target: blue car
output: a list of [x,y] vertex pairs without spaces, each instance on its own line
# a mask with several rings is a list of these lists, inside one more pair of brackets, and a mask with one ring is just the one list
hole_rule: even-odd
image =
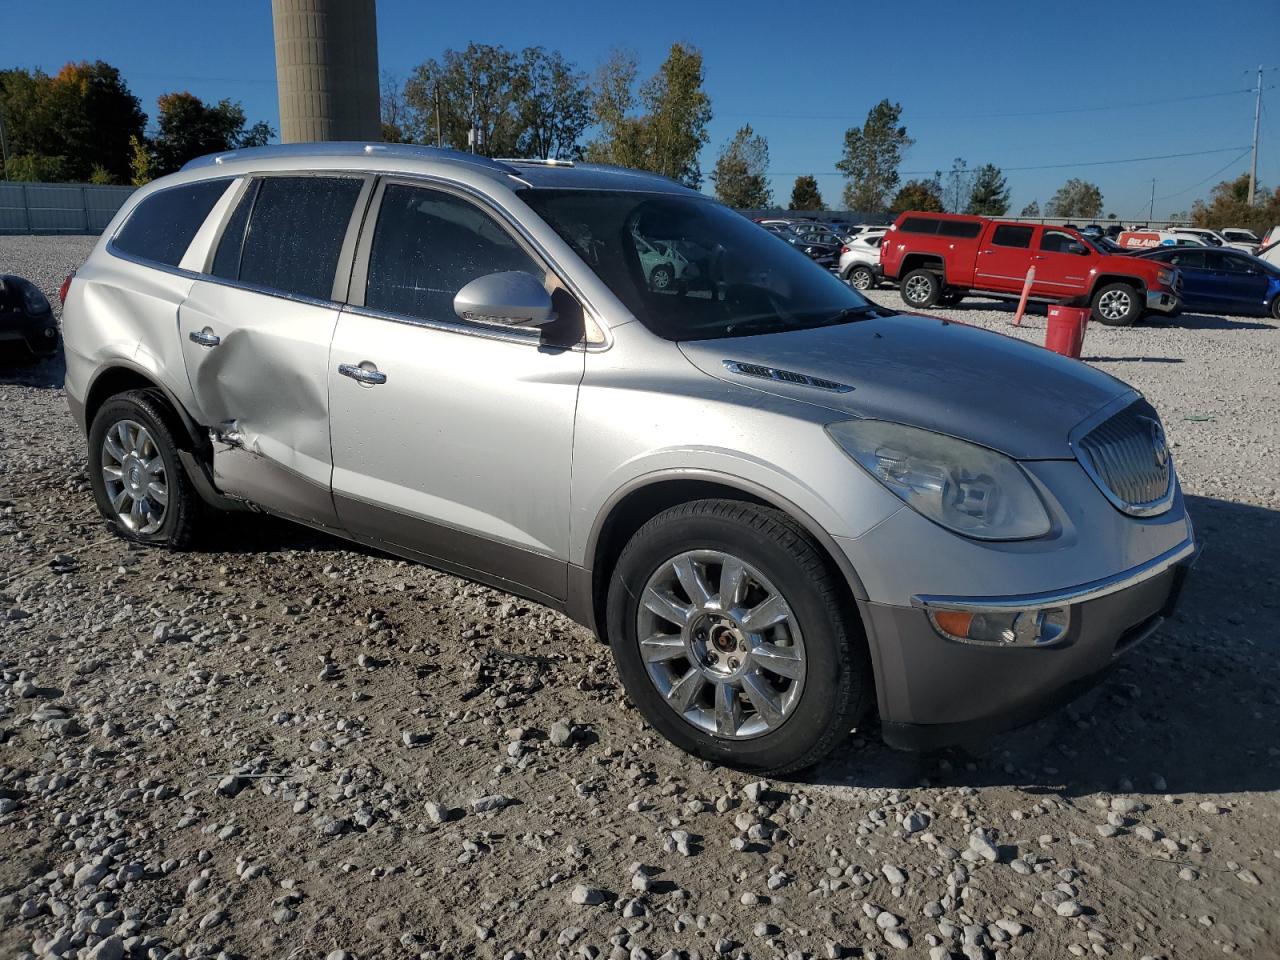
[[1220,248],[1169,246],[1142,253],[1143,258],[1157,260],[1177,267],[1181,275],[1183,308],[1187,310],[1223,315],[1268,315],[1280,320],[1280,268],[1243,252]]

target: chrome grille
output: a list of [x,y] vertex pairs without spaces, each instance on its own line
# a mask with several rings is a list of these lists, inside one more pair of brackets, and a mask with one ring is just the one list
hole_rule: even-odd
[[1077,456],[1086,470],[1112,503],[1126,513],[1143,516],[1159,513],[1168,508],[1173,492],[1173,465],[1158,413],[1145,400],[1139,399],[1089,431],[1076,442]]

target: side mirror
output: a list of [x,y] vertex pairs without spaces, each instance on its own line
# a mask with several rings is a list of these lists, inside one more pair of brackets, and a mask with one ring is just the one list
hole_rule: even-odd
[[455,295],[453,304],[456,315],[464,321],[491,324],[506,327],[537,327],[549,323],[556,317],[551,298],[540,281],[529,273],[518,271],[506,271],[480,277],[468,283]]

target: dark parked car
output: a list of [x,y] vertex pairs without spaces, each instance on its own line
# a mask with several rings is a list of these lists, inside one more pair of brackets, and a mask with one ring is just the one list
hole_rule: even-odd
[[839,253],[839,246],[810,240],[798,233],[787,223],[775,221],[760,224],[763,228],[801,250],[816,262],[829,269],[834,269],[837,265]]
[[1280,320],[1280,268],[1249,254],[1225,248],[1191,247],[1163,247],[1137,255],[1177,267],[1182,278],[1182,300],[1184,309],[1217,314],[1242,315],[1269,315]]
[[40,358],[55,354],[58,346],[58,332],[50,304],[38,287],[24,278],[12,275],[0,275],[0,343],[20,343],[32,356]]

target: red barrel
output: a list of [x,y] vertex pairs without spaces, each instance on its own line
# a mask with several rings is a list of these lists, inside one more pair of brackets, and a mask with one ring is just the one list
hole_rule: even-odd
[[1090,315],[1090,308],[1059,305],[1049,305],[1048,310],[1048,321],[1044,347],[1065,356],[1080,358],[1086,325]]

